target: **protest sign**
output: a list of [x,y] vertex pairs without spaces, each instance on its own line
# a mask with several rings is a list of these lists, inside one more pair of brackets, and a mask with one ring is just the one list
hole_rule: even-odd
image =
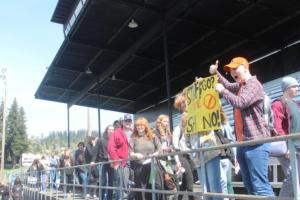
[[187,99],[187,111],[188,117],[187,124],[184,131],[188,134],[192,134],[205,131],[214,130],[220,129],[221,124],[219,96],[218,92],[215,91],[214,87],[217,82],[217,76],[216,75],[208,77],[196,81],[192,84],[184,89]]

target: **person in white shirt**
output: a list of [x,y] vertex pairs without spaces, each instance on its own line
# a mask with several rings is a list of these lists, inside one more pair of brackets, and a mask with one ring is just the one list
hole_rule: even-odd
[[[193,168],[189,154],[184,154],[182,155],[177,155],[175,156],[176,166],[176,174],[178,175],[182,175],[182,181],[180,187],[180,191],[186,191],[193,192],[193,185],[194,181],[193,172]],[[176,151],[189,151],[190,149],[187,144],[188,140],[187,139],[188,135],[184,134],[184,128],[187,122],[187,115],[188,114],[184,113],[182,115],[180,124],[176,126],[174,130],[172,135],[173,145]],[[188,196],[189,200],[193,200],[195,196]],[[178,198],[180,200],[184,197],[181,194]]]

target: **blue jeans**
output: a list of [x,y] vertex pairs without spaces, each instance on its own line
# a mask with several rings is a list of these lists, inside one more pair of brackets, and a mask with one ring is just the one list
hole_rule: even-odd
[[[228,187],[227,177],[227,173],[229,169],[230,171],[230,163],[229,159],[223,159],[220,161],[221,177],[221,181],[222,193],[227,194],[228,194],[228,190],[227,185]],[[229,198],[224,198],[225,200]]]
[[50,169],[49,180],[50,178],[50,189],[53,189],[55,185],[56,177],[56,172],[55,167],[54,169]]
[[[119,187],[128,188],[129,172],[129,168],[127,166],[123,167],[124,166],[119,166],[119,167],[116,171],[114,168],[114,187]],[[114,191],[114,199],[118,200],[122,198],[123,198],[124,192],[120,193],[121,191],[118,189]],[[121,176],[122,178],[122,183],[121,180]]]
[[82,182],[83,196],[85,197],[87,193],[87,189],[88,181],[87,171],[82,171],[78,172],[78,174]]
[[237,150],[237,159],[239,164],[244,185],[249,193],[247,194],[257,195],[274,196],[274,193],[268,179],[268,173],[269,151],[270,144],[266,143],[264,144],[256,145],[252,146],[238,147]]
[[44,191],[42,192],[46,191],[46,184],[47,178],[47,174],[41,174],[41,191]]
[[[278,159],[283,170],[285,175],[285,178],[279,194],[280,197],[292,197],[294,196],[293,181],[292,179],[294,178],[292,175],[290,160],[291,159],[288,159],[283,156],[279,157],[278,158]],[[298,177],[297,179],[299,182],[300,178],[300,155],[296,155],[297,166],[298,170]]]
[[[206,177],[203,177],[201,175],[201,167],[198,167],[197,170],[198,177],[201,183],[204,183],[204,178],[206,179],[206,184],[207,192],[223,193],[222,192],[221,182],[220,163],[220,157],[216,157],[206,162],[204,166],[205,168]],[[207,197],[206,200],[221,200],[224,198],[211,197]]]
[[[109,165],[111,164],[103,164],[99,166],[98,165],[98,169],[101,173],[101,186],[113,186],[114,178],[114,169]],[[113,190],[111,189],[105,190],[107,189],[103,189],[101,190],[102,196],[102,200],[105,199],[105,198],[109,200],[112,199],[113,195]]]

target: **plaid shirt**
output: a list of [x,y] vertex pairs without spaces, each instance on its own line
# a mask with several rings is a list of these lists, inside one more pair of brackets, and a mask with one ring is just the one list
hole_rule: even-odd
[[[261,83],[257,80],[256,76],[253,76],[243,84],[241,85],[237,83],[231,83],[219,73],[217,73],[219,78],[219,82],[223,84],[225,88],[222,92],[223,97],[235,108],[239,108],[241,110],[243,127],[243,140],[250,140],[268,137],[271,135],[267,127],[267,124],[264,119],[263,114],[263,107],[264,91]],[[236,94],[239,92],[239,95]]]

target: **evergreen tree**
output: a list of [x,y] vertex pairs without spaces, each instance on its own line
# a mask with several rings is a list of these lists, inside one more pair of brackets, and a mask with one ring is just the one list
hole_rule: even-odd
[[[67,147],[68,138],[67,137],[67,131],[52,131],[46,136],[42,138],[40,137],[37,139],[31,139],[32,143],[30,151],[36,153],[44,154],[48,155],[48,153],[54,152],[57,154],[58,152],[59,154],[61,149]],[[83,141],[81,142],[86,142],[86,130],[80,130],[76,131],[70,131],[71,138],[70,145],[71,149],[76,149],[77,147],[78,142]],[[93,133],[96,132],[97,131],[93,131]]]
[[13,103],[9,111],[7,119],[7,124],[6,145],[6,153],[5,151],[6,157],[10,156],[12,161],[12,165],[15,166],[17,162],[23,153],[27,151],[29,144],[29,140],[27,139],[26,128],[26,122],[24,109],[22,107],[19,109],[16,99],[14,99]]
[[9,155],[10,156],[13,164],[14,166],[16,163],[16,158],[15,153],[12,147],[12,145],[14,141],[14,137],[17,135],[18,135],[17,123],[18,115],[18,105],[16,99],[14,99],[13,103],[10,109],[9,108],[9,113],[7,117],[7,127],[6,138],[5,155],[7,159]]
[[27,151],[30,143],[27,136],[27,131],[25,113],[23,107],[20,107],[18,114],[17,126],[18,130],[18,136],[17,134],[13,144],[13,148],[16,153],[17,158],[17,162],[19,160],[22,154],[23,153]]

